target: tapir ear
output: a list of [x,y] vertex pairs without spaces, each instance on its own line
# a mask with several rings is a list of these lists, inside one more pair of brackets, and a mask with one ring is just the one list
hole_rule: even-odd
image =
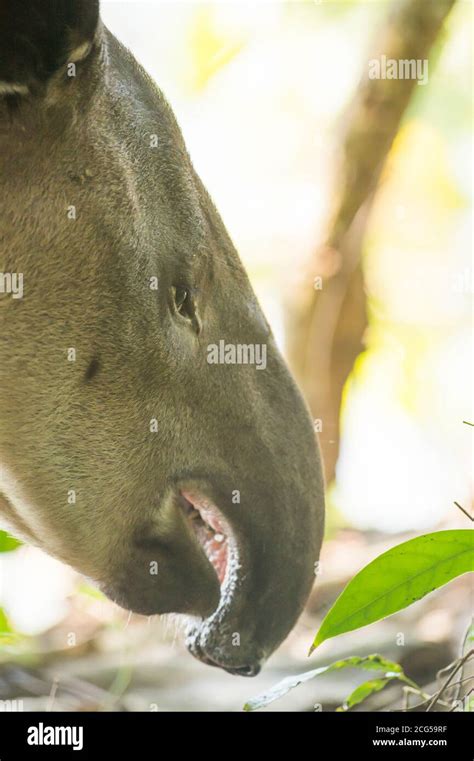
[[98,22],[99,12],[99,0],[0,0],[0,94],[14,93],[25,94],[46,83],[55,71],[65,64],[86,57],[91,48]]

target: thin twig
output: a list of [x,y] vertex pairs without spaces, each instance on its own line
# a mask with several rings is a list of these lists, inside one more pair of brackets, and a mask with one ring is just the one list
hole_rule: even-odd
[[436,680],[441,680],[442,676],[446,673],[451,672],[456,666],[459,663],[459,659],[463,657],[463,653],[461,653],[458,658],[455,659],[451,662],[436,672]]
[[404,686],[403,690],[405,699],[405,706],[403,710],[410,710],[409,702],[409,698],[410,694],[413,694],[424,698],[423,702],[417,705],[424,705],[430,700],[432,696],[426,693],[421,689],[415,689],[410,686]]
[[439,700],[441,696],[445,691],[452,681],[457,672],[462,668],[464,664],[467,660],[474,655],[474,647],[461,659],[459,660],[457,665],[452,672],[439,691],[433,697],[427,709],[426,709],[428,713]]
[[[429,703],[433,696],[429,695],[428,694],[427,699],[413,705],[406,709],[405,708],[397,709],[393,709],[391,712],[397,713],[402,712],[413,712],[418,711]],[[441,700],[436,701],[442,706],[448,709],[451,708],[451,704]]]
[[[474,688],[473,688],[467,692],[464,696],[463,700],[466,701],[467,698],[473,693],[474,693]],[[458,709],[458,705],[456,703],[459,701],[455,701],[455,703],[452,707],[449,712],[452,712],[456,710],[457,707]]]
[[58,677],[54,677],[46,708],[47,713],[53,711],[53,706],[55,701],[56,695],[58,689],[59,681]]
[[454,505],[458,508],[473,522],[474,522],[474,517],[471,516],[458,502],[454,501]]
[[[471,619],[466,629],[463,637],[461,643],[460,652],[459,657],[462,658],[467,650],[469,644],[472,639],[472,633],[474,630],[474,619]],[[454,699],[459,699],[460,690],[460,686],[459,686]],[[464,673],[464,668],[461,673],[461,680]]]

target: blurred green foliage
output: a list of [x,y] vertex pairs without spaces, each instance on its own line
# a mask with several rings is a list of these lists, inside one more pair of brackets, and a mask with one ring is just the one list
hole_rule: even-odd
[[17,540],[4,531],[0,531],[0,553],[10,552],[16,549],[21,546],[21,542]]

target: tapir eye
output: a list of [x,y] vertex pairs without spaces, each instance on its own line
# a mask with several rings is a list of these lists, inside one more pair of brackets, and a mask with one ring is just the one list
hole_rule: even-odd
[[176,314],[185,319],[198,335],[201,331],[201,321],[198,314],[195,298],[191,289],[185,286],[177,285],[171,288],[173,306],[175,314]]
[[192,318],[192,304],[191,297],[190,293],[188,289],[182,286],[175,286],[172,288],[174,304],[177,312],[185,317]]

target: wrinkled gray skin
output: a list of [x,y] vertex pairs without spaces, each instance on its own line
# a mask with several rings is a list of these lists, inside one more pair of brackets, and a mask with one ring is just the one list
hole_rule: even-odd
[[[99,22],[92,49],[77,65],[76,77],[68,77],[63,65],[36,94],[17,98],[15,108],[0,99],[1,272],[24,273],[24,298],[0,295],[0,518],[13,533],[81,571],[124,608],[144,614],[172,612],[192,615],[187,646],[202,661],[252,676],[293,627],[311,590],[323,532],[323,488],[319,456],[308,412],[283,361],[224,225],[192,166],[176,122],[163,96],[128,52]],[[221,594],[216,574],[196,541],[178,502],[181,488],[196,488],[214,501],[232,526],[238,545],[238,562]],[[207,345],[223,338],[229,343],[267,343],[267,367],[207,364]],[[188,315],[176,313],[171,288],[179,284],[192,290]],[[70,489],[76,490],[76,505],[67,504]],[[76,206],[76,220],[67,218],[69,206]],[[76,349],[76,362],[68,361],[68,348]],[[150,148],[151,134],[158,134],[158,147]],[[240,505],[232,502],[233,490],[240,491]],[[149,288],[153,276],[159,279],[158,291]],[[150,432],[150,420],[158,420],[158,432]],[[158,575],[149,572],[152,561],[158,561]],[[70,60],[85,54],[72,50]]]

